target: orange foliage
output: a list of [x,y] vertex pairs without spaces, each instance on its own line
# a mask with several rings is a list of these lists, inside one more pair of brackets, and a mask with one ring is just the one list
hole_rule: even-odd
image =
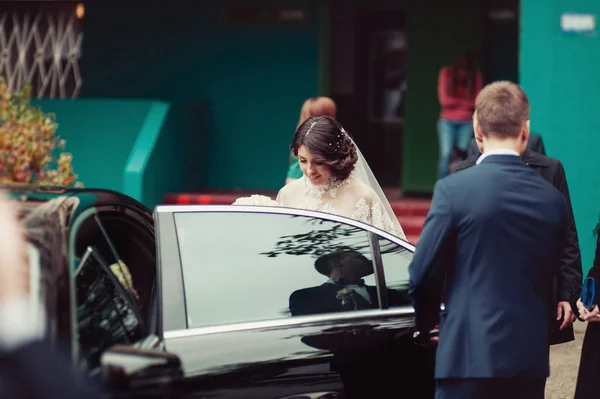
[[27,85],[20,91],[11,91],[8,87],[4,78],[0,76],[0,184],[10,184],[14,183],[65,186],[82,186],[72,168],[72,154],[65,151],[66,142],[55,135],[58,125],[55,121],[55,115],[43,112],[39,107],[31,106],[31,87]]

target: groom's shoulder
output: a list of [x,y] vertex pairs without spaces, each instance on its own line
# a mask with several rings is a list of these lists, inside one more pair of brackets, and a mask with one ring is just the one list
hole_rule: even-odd
[[488,181],[489,177],[485,172],[478,168],[472,167],[470,165],[460,170],[460,173],[452,173],[445,177],[438,180],[435,185],[434,191],[442,191],[448,194],[457,192],[464,193],[474,190],[477,191],[480,185]]

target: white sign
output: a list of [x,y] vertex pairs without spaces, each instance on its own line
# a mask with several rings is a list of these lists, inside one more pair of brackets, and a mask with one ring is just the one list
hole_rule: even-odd
[[563,32],[577,34],[593,34],[595,31],[595,14],[569,13],[564,13],[561,17],[561,28]]

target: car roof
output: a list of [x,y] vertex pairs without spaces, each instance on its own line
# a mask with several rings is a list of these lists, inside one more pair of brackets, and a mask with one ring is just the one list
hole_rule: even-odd
[[92,188],[76,188],[55,186],[35,185],[0,185],[0,192],[4,192],[12,199],[19,201],[20,208],[25,211],[28,209],[34,208],[47,202],[60,197],[75,197],[79,200],[77,207],[73,212],[72,216],[73,218],[88,208],[109,205],[113,205],[128,206],[145,212],[151,216],[151,210],[138,201],[124,194],[113,190]]

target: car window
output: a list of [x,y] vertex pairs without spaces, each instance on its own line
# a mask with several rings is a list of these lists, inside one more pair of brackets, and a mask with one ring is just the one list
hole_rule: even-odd
[[292,215],[263,213],[186,212],[174,214],[176,230],[181,257],[188,328],[284,318],[304,315],[366,310],[378,307],[369,236],[367,231],[342,223],[316,218]]
[[101,354],[106,349],[115,344],[132,344],[147,336],[147,330],[139,305],[139,296],[133,282],[130,270],[116,251],[114,243],[106,232],[106,228],[97,215],[93,215],[85,220],[78,229],[74,247],[77,266],[73,273],[76,301],[76,318],[77,342],[80,364],[90,372],[98,367]]
[[409,283],[409,276],[408,267],[413,257],[413,253],[391,241],[386,238],[379,236],[378,241],[383,265],[386,284],[388,292],[388,303],[390,307],[394,307],[412,305],[408,291]]
[[89,370],[93,369],[99,365],[100,356],[103,351],[112,345],[134,343],[143,337],[139,316],[135,313],[132,300],[111,271],[107,263],[94,247],[89,247],[75,272],[77,307],[78,334],[80,357],[81,363]]

